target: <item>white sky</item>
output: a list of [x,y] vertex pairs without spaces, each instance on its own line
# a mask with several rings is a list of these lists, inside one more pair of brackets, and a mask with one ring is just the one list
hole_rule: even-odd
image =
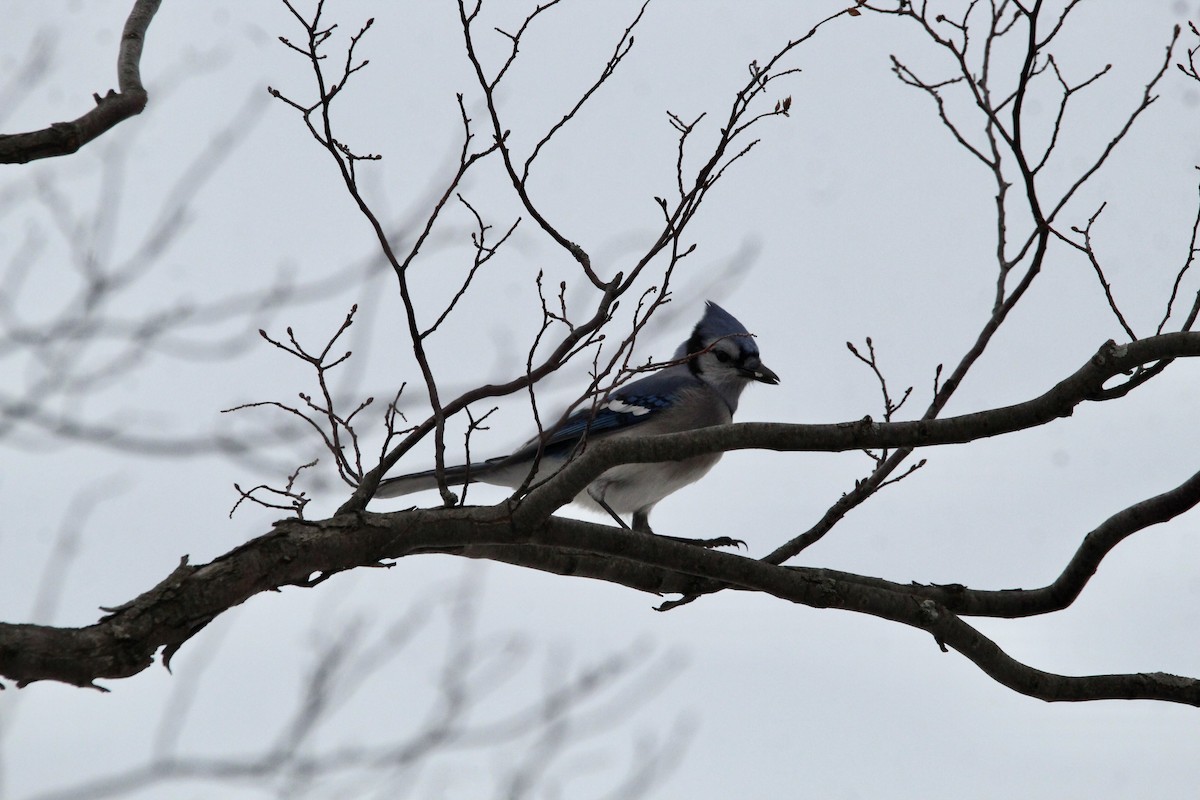
[[[321,733],[322,745],[377,740],[407,731],[430,701],[446,635],[441,597],[462,580],[478,588],[478,629],[491,637],[519,636],[529,661],[489,696],[484,716],[533,701],[550,678],[643,642],[656,659],[648,672],[675,676],[650,697],[625,702],[629,715],[551,766],[566,798],[603,796],[647,739],[685,744],[681,764],[651,797],[1181,797],[1200,784],[1198,711],[1159,703],[1047,704],[1011,693],[920,633],[873,619],[731,592],[661,615],[653,598],[609,585],[442,557],[412,557],[390,570],[360,570],[313,589],[257,597],[217,620],[178,653],[173,677],[157,666],[99,693],[49,683],[0,694],[0,797],[24,798],[144,763],[172,692],[201,681],[179,748],[191,755],[228,755],[265,746],[288,719],[316,648],[358,621],[375,632],[418,607],[436,622],[368,681]],[[668,356],[710,297],[747,324],[783,384],[749,389],[738,419],[829,423],[880,414],[877,385],[843,345],[872,336],[894,390],[914,385],[913,414],[926,406],[935,365],[956,363],[982,324],[994,290],[994,191],[989,176],[949,140],[927,99],[895,81],[886,56],[893,51],[932,77],[949,67],[907,26],[868,16],[835,24],[792,58],[793,116],[762,125],[762,145],[717,187],[691,231],[699,247],[674,279],[675,302],[641,343],[641,356]],[[46,242],[20,301],[28,317],[49,314],[77,277],[45,206],[8,200],[60,190],[85,229],[101,210],[107,234],[93,249],[106,264],[133,253],[188,165],[228,125],[249,128],[220,169],[205,168],[185,232],[111,312],[125,319],[184,300],[199,303],[268,284],[282,271],[308,281],[374,257],[371,233],[295,115],[266,95],[266,85],[309,97],[305,65],[275,40],[301,34],[280,4],[166,3],[152,25],[142,69],[152,99],[146,113],[73,156],[0,173],[0,254],[10,264],[30,237]],[[964,583],[975,588],[1033,587],[1054,579],[1085,533],[1120,508],[1175,486],[1196,470],[1196,365],[1181,363],[1122,402],[1080,408],[1074,417],[1017,436],[928,452],[928,467],[855,511],[800,562],[904,581]],[[160,581],[186,552],[199,564],[266,530],[273,515],[250,509],[228,519],[235,481],[250,486],[282,473],[220,458],[150,459],[83,445],[54,445],[29,429],[8,437],[0,480],[0,620],[26,622],[68,505],[83,492],[105,496],[83,523],[53,623],[80,626]],[[675,138],[663,112],[722,117],[751,60],[762,59],[840,4],[654,1],[623,69],[547,151],[530,187],[557,225],[591,252],[604,275],[621,268],[656,229],[655,197],[671,190]],[[239,437],[277,420],[264,411],[218,416],[223,407],[311,390],[305,371],[254,337],[257,326],[319,342],[356,301],[363,307],[348,391],[385,395],[419,375],[404,353],[392,281],[385,275],[221,331],[252,344],[235,362],[150,356],[136,372],[72,412],[163,436],[212,431]],[[449,2],[398,3],[328,3],[343,33],[376,16],[360,53],[371,60],[345,97],[342,138],[385,159],[362,167],[367,194],[389,220],[417,213],[443,180],[458,142],[455,90],[477,100]],[[1200,676],[1199,519],[1195,513],[1119,545],[1071,610],[1042,619],[979,622],[1013,657],[1066,675],[1153,670]],[[1175,73],[1118,155],[1063,216],[1079,225],[1107,200],[1096,237],[1117,297],[1138,334],[1151,333],[1186,249],[1196,198],[1198,85]],[[865,456],[741,452],[655,510],[656,530],[677,535],[742,537],[755,557],[810,526],[869,466]],[[947,411],[955,414],[1028,399],[1068,374],[1119,332],[1087,263],[1062,246]],[[1058,52],[1063,73],[1078,81],[1111,62],[1114,70],[1072,109],[1059,181],[1106,142],[1159,64],[1172,25],[1200,15],[1196,2],[1084,2]],[[7,3],[0,71],[11,75],[41,30],[53,59],[48,77],[0,120],[9,133],[76,116],[113,83],[113,56],[129,2]],[[525,221],[432,349],[435,369],[454,389],[513,372],[537,320],[533,275],[570,276],[570,264]],[[637,7],[633,3],[566,3],[528,40],[502,100],[516,148],[523,149],[588,85]],[[525,756],[521,746],[440,755],[402,786],[359,787],[361,796],[488,797]],[[419,273],[416,292],[440,298],[467,262],[468,215],[454,208]],[[482,169],[463,192],[498,230],[523,215],[494,169]],[[506,402],[472,446],[478,455],[497,455],[532,432],[526,402]],[[150,789],[144,797],[233,796],[228,787],[197,783]],[[584,367],[548,386],[542,406],[566,402]],[[121,165],[119,203],[100,191],[101,164]],[[345,492],[325,481],[309,515],[329,513]],[[9,388],[33,375],[30,364],[1,360]],[[497,24],[512,29],[518,5],[498,2]],[[269,465],[300,459],[300,448],[272,451]],[[474,502],[498,500],[499,490],[471,488]],[[403,465],[427,467],[428,450]]]

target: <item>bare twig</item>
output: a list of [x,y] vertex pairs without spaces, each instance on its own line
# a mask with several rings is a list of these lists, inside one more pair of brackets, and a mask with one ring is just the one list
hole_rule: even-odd
[[[892,8],[863,4],[861,8],[912,20],[954,60],[958,74],[948,79],[928,82],[894,59],[896,74],[903,82],[922,90],[937,102],[939,115],[956,141],[991,170],[996,185],[997,231],[997,275],[994,308],[973,343],[938,389],[922,419],[934,420],[985,351],[992,338],[1042,270],[1054,219],[1084,184],[1106,163],[1111,153],[1155,99],[1155,89],[1166,70],[1179,34],[1177,27],[1166,50],[1166,61],[1147,84],[1143,96],[1096,158],[1055,198],[1046,200],[1036,178],[1049,157],[1048,150],[1036,159],[1024,136],[1025,103],[1030,84],[1052,64],[1043,54],[1060,30],[1074,3],[1070,3],[1046,34],[1039,33],[1040,2],[1028,9],[1018,4],[993,4],[984,26],[979,68],[973,65],[968,55],[972,42],[974,2],[956,22],[940,14],[931,20],[927,4],[902,3]],[[842,496],[809,529],[778,548],[765,558],[772,563],[782,563],[823,538],[850,510],[865,501],[888,482],[888,477],[912,453],[911,449],[901,448],[879,463],[875,471]],[[1016,54],[1021,62],[1013,89],[997,101],[994,96],[993,51],[1005,37],[1021,29],[1026,33]],[[986,150],[966,140],[960,124],[950,119],[941,96],[951,88],[965,91],[981,115]],[[1015,238],[1009,226],[1009,189],[1014,183],[1022,187],[1022,212],[1032,220],[1027,234]],[[1065,90],[1069,94],[1094,83],[1100,75]],[[1018,264],[1023,270],[1014,286],[1009,280]],[[956,34],[944,35],[938,25],[949,25]],[[1124,392],[1134,387],[1126,382]],[[1019,244],[1013,252],[1014,237]]]
[[[303,491],[296,491],[295,484],[302,470],[315,466],[319,462],[315,460],[297,467],[289,476],[285,486],[281,489],[271,487],[263,484],[244,490],[235,482],[234,487],[240,497],[229,512],[230,519],[244,501],[249,501],[260,506],[271,509],[284,510],[294,514],[297,519],[303,519],[304,509],[311,499]],[[275,496],[285,499],[286,503],[264,499],[263,494],[270,496]]]
[[[357,308],[357,303],[349,311],[339,327],[330,337],[319,352],[311,353],[300,344],[292,327],[286,329],[288,343],[273,338],[263,330],[259,331],[261,337],[275,347],[309,365],[315,373],[321,401],[314,401],[312,395],[300,393],[303,409],[276,401],[264,401],[240,404],[221,413],[263,407],[273,407],[284,411],[302,421],[319,436],[325,449],[332,456],[340,478],[349,486],[356,487],[362,479],[363,472],[362,453],[357,432],[354,426],[354,418],[373,403],[374,398],[369,397],[362,401],[348,414],[344,415],[337,410],[329,380],[329,372],[347,361],[352,355],[351,350],[335,355],[330,351],[352,325]],[[384,415],[387,421],[389,438],[394,433],[395,401]],[[273,492],[295,499],[291,492],[291,485],[295,477],[295,472],[286,490]],[[243,499],[257,499],[250,495],[262,486],[246,492],[240,491]]]
[[1083,237],[1082,242],[1077,242],[1055,230],[1055,234],[1059,239],[1085,254],[1104,292],[1108,305],[1125,333],[1131,341],[1138,338],[1128,323],[1118,307],[1109,282],[1100,263],[1094,246],[1092,233],[1094,225],[1107,204],[1103,202],[1095,213],[1089,218],[1085,227],[1081,228],[1073,226],[1071,230]]

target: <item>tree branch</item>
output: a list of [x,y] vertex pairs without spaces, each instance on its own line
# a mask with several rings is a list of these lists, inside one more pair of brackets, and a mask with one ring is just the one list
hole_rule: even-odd
[[1049,701],[1077,701],[1101,699],[1153,699],[1200,706],[1200,681],[1160,673],[1077,677],[1049,674],[1012,659],[999,646],[935,600],[855,579],[841,579],[835,573],[787,568],[635,532],[558,518],[521,533],[515,530],[500,507],[347,515],[318,523],[280,522],[275,530],[203,566],[192,567],[184,561],[164,582],[90,627],[79,629],[0,624],[0,672],[22,685],[47,678],[95,688],[95,679],[132,676],[149,666],[158,647],[164,647],[164,663],[184,641],[222,611],[258,593],[293,585],[308,585],[343,570],[419,553],[437,552],[505,560],[553,572],[606,579],[645,590],[694,591],[711,580],[817,608],[836,608],[874,616],[927,631],[941,647],[955,649],[1000,683],[1019,692]]
[[867,420],[839,425],[739,424],[669,435],[603,442],[591,448],[516,505],[407,511],[389,514],[349,513],[318,522],[282,521],[270,532],[202,566],[191,566],[185,556],[175,571],[155,587],[109,613],[95,625],[77,629],[0,623],[0,673],[22,684],[49,679],[94,688],[96,679],[126,677],[147,668],[160,647],[166,664],[182,644],[221,613],[259,593],[291,586],[312,587],[343,571],[427,552],[500,560],[559,574],[597,578],[645,591],[694,594],[725,586],[762,592],[816,608],[834,607],[884,618],[930,632],[940,644],[959,651],[995,680],[1017,691],[1047,700],[1141,698],[1200,705],[1200,681],[1156,674],[1067,677],[1041,672],[1011,659],[996,644],[957,617],[957,613],[1022,616],[1038,601],[1048,610],[1073,598],[1107,552],[1131,533],[1186,511],[1200,500],[1200,475],[1178,488],[1122,511],[1089,535],[1059,581],[1031,600],[1000,592],[972,592],[954,587],[907,586],[825,570],[799,569],[708,550],[654,536],[549,516],[598,474],[618,463],[663,461],[723,450],[746,448],[821,451],[960,443],[1032,427],[1071,413],[1075,406],[1099,393],[1105,381],[1149,361],[1200,355],[1200,333],[1173,333],[1119,346],[1108,342],[1087,364],[1038,398],[1012,406],[937,420],[880,424]]
[[141,81],[140,63],[146,32],[162,0],[136,0],[124,26],[117,62],[118,91],[109,90],[104,97],[94,93],[96,107],[74,121],[53,123],[45,129],[18,134],[0,135],[0,163],[25,163],[35,160],[71,154],[125,120],[137,115],[145,108],[148,98]]
[[[610,439],[593,445],[554,476],[530,492],[513,514],[517,526],[538,522],[579,494],[591,481],[613,466],[628,463],[654,463],[740,449],[760,449],[780,451],[835,452],[873,448],[907,448],[962,443],[1033,428],[1072,414],[1078,404],[1105,396],[1104,382],[1142,365],[1172,358],[1200,356],[1200,333],[1188,332],[1153,336],[1120,347],[1110,340],[1076,372],[1036,398],[1010,406],[951,417],[881,424],[867,417],[857,422],[816,425],[781,423],[742,423],[650,437]],[[776,564],[791,556],[772,553],[767,559]]]

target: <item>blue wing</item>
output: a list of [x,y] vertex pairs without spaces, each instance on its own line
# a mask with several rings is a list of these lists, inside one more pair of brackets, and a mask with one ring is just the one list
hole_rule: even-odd
[[555,430],[546,442],[546,447],[578,442],[585,433],[594,434],[629,428],[648,421],[658,412],[671,406],[673,398],[668,395],[654,394],[648,395],[616,393],[606,398],[594,411],[589,407],[572,414],[560,427]]
[[[585,435],[603,434],[631,428],[646,423],[674,404],[681,386],[678,375],[669,375],[670,370],[664,370],[633,382],[607,396],[594,408],[587,406],[569,416],[544,442],[545,450],[559,452],[572,449]],[[532,442],[521,450],[535,450],[538,444]]]

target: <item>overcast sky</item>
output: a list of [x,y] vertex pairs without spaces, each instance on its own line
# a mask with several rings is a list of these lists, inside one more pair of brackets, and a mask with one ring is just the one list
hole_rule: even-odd
[[[436,692],[457,587],[469,586],[483,648],[505,646],[472,677],[489,688],[482,719],[535,702],[556,679],[633,649],[644,661],[611,693],[594,698],[574,732],[591,735],[547,767],[565,798],[607,796],[639,754],[663,747],[678,761],[650,797],[1186,797],[1200,784],[1198,710],[1154,702],[1043,703],[1008,691],[922,633],[874,619],[730,591],[660,615],[656,598],[606,584],[445,557],[409,557],[389,570],[355,570],[317,588],[256,597],[213,622],[177,654],[173,675],[156,666],[101,693],[47,683],[0,694],[0,797],[25,798],[143,765],[181,693],[198,687],[177,748],[195,757],[260,752],[286,723],[321,647],[356,629],[362,648],[411,612],[430,617],[409,646],[374,671],[322,730],[316,747],[391,739],[417,727]],[[280,337],[288,324],[315,346],[357,302],[361,309],[342,389],[383,399],[409,380],[404,407],[420,418],[419,374],[405,350],[393,280],[379,266],[371,232],[295,113],[267,95],[268,84],[301,98],[314,91],[303,61],[276,40],[303,36],[281,3],[165,2],[150,30],[142,70],[151,99],[146,111],[73,156],[0,173],[0,263],[30,269],[17,302],[25,319],[50,318],[79,288],[78,258],[127,264],[181,193],[190,199],[180,233],[106,312],[118,319],[258,290],[280,280],[315,286],[313,299],[180,333],[86,403],[59,410],[165,440],[251,435],[282,420],[266,411],[217,413],[241,402],[290,398],[313,387],[303,367],[256,338],[258,326]],[[936,365],[957,363],[985,321],[994,291],[995,191],[989,174],[952,141],[929,100],[891,75],[891,52],[933,79],[951,68],[909,24],[870,16],[842,19],[790,56],[793,114],[761,125],[761,144],[717,186],[691,232],[698,247],[673,279],[674,300],[638,344],[640,357],[669,357],[711,298],[747,324],[781,385],[749,387],[738,419],[828,423],[881,415],[878,384],[843,344],[872,337],[894,392],[913,385],[912,417],[927,406]],[[1056,577],[1087,531],[1127,505],[1176,486],[1196,470],[1198,367],[1179,362],[1144,389],[1031,432],[926,453],[926,468],[857,509],[797,562],[902,581],[961,583],[984,589],[1040,586]],[[250,508],[228,517],[238,484],[275,483],[310,452],[299,444],[264,449],[262,458],[160,457],[53,439],[29,425],[7,432],[0,481],[0,619],[82,626],[160,581],[185,553],[200,564],[267,530],[273,513]],[[536,166],[530,191],[607,275],[624,268],[657,230],[654,198],[672,191],[675,134],[665,115],[723,117],[752,60],[762,60],[841,5],[653,0],[627,62]],[[361,167],[366,196],[393,224],[419,218],[453,166],[460,126],[454,92],[483,120],[452,3],[327,2],[341,37],[376,17],[359,53],[371,61],[343,98],[341,138],[384,159]],[[1159,671],[1200,676],[1200,518],[1196,512],[1119,545],[1071,610],[1038,619],[974,622],[1018,660],[1061,674]],[[1171,69],[1154,104],[1106,168],[1062,215],[1077,226],[1108,202],[1095,235],[1115,294],[1137,334],[1153,333],[1186,250],[1196,207],[1200,86]],[[737,537],[758,557],[809,526],[871,467],[867,456],[739,452],[655,510],[655,530],[674,535]],[[1029,399],[1081,366],[1105,340],[1123,336],[1086,261],[1062,245],[946,411],[957,414]],[[1198,3],[1088,0],[1074,14],[1055,58],[1073,83],[1114,65],[1073,107],[1047,185],[1068,181],[1112,136],[1160,63],[1173,25],[1200,17]],[[33,51],[47,54],[46,72],[30,86],[6,84],[0,129],[15,133],[79,115],[115,82],[112,65],[129,1],[6,3],[0,73],[12,77]],[[435,371],[455,390],[519,371],[538,321],[534,274],[542,268],[553,287],[572,264],[525,219],[431,348]],[[573,2],[556,9],[528,38],[501,98],[515,148],[523,152],[591,83],[638,4]],[[491,797],[534,750],[527,742],[442,753],[404,778],[355,787],[359,797]],[[440,298],[468,263],[469,214],[453,206],[414,277],[417,294]],[[462,191],[498,232],[524,215],[496,169],[485,166]],[[499,455],[533,432],[527,401],[513,398],[471,443],[476,455]],[[178,783],[146,790],[144,797],[265,796],[246,784]],[[309,517],[332,512],[346,495],[323,465]],[[544,406],[567,402],[587,370],[582,363],[544,389]],[[8,393],[36,377],[37,366],[10,356],[1,364]],[[33,619],[48,563],[62,586],[49,618]],[[515,30],[524,5],[498,2],[493,25]],[[493,69],[506,40],[482,32]],[[472,502],[498,501],[502,491],[472,487]],[[215,357],[213,343],[242,345],[232,360]],[[1046,94],[1035,119],[1048,126],[1055,110]],[[401,466],[428,467],[428,447]],[[1189,304],[1200,283],[1192,274],[1182,288]]]

